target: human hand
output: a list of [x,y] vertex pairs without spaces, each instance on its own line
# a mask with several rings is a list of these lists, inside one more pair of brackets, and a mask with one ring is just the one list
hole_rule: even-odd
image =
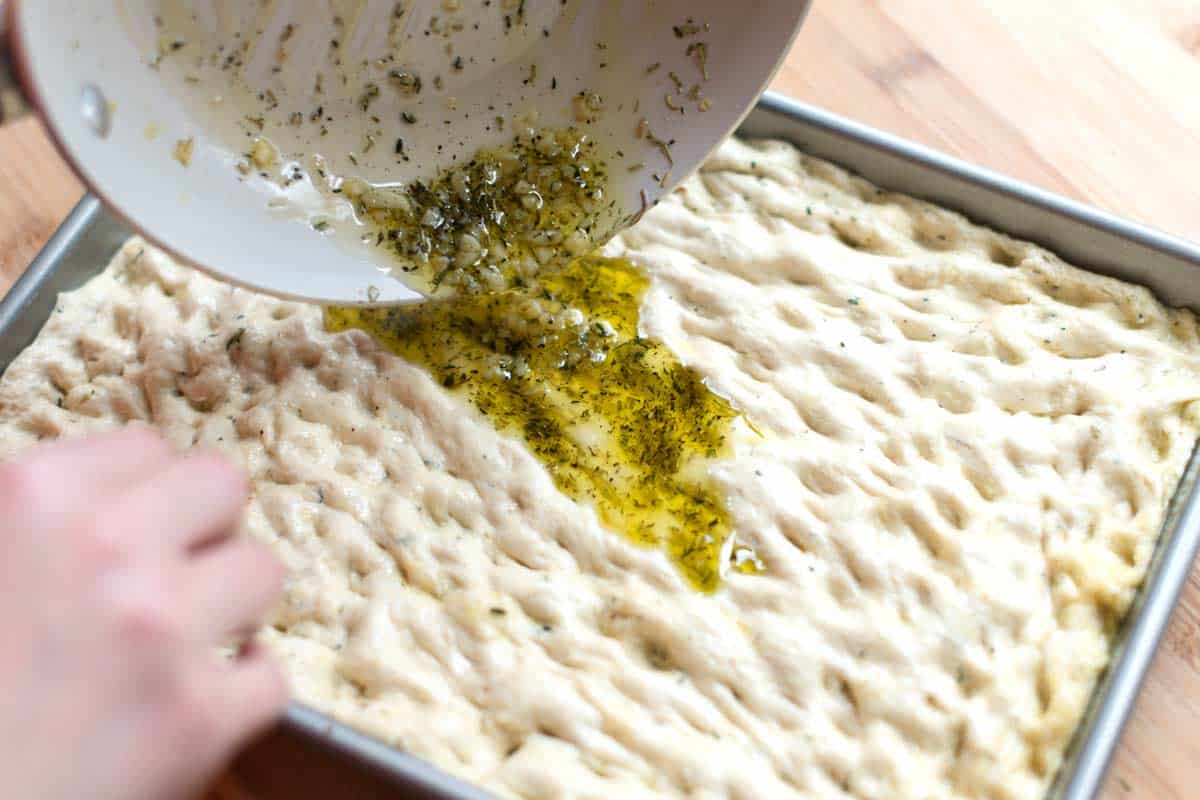
[[36,450],[20,461],[0,467],[0,707],[0,795],[45,800],[160,800],[193,796],[240,744],[272,722],[287,703],[287,689],[276,664],[252,646],[230,661],[219,654],[218,646],[254,629],[281,589],[282,569],[265,546],[234,536],[246,501],[246,480],[219,458],[206,455],[178,456],[153,432],[131,429],[106,437],[57,443]]

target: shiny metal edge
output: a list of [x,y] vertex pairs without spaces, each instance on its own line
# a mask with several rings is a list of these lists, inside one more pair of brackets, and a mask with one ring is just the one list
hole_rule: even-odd
[[[358,767],[366,766],[376,778],[372,783],[357,783],[349,793],[348,786],[340,781],[337,788],[346,796],[360,798],[393,796],[397,791],[407,800],[492,800],[492,796],[480,789],[456,779],[428,763],[336,721],[318,711],[298,703],[292,703],[283,724],[312,743],[335,750]],[[285,777],[278,796],[290,796],[299,790],[290,777]]]
[[0,303],[0,370],[5,369],[34,339],[52,312],[59,293],[78,288],[106,265],[129,235],[128,229],[110,217],[95,198],[85,197],[76,206]]
[[[959,210],[977,222],[1044,245],[1073,263],[1148,286],[1168,303],[1200,309],[1200,247],[821,110],[768,92],[738,131],[742,136],[782,138],[890,189]],[[1200,545],[1200,459],[1194,454],[1177,489],[1145,581],[1119,635],[1112,663],[1098,686],[1050,797],[1060,800],[1090,800],[1096,792]],[[82,200],[0,304],[0,369],[4,369],[33,339],[53,310],[59,293],[77,288],[105,267],[130,232],[90,197]],[[348,776],[341,787],[361,798],[403,796],[417,800],[486,800],[489,795],[452,778],[428,764],[301,705],[293,704],[275,737],[291,737],[288,754],[322,759],[326,750],[374,777],[360,784]]]

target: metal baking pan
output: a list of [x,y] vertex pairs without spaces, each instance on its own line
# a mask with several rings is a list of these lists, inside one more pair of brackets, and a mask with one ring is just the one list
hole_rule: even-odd
[[[1043,245],[1076,265],[1148,286],[1168,304],[1200,309],[1200,247],[1037,189],[820,110],[768,93],[739,130],[744,136],[788,139],[810,154],[835,162],[887,189],[913,195],[962,212],[979,223]],[[312,710],[295,704],[282,723],[239,760],[239,774],[264,797],[403,797],[415,800],[484,800],[489,795],[448,777],[425,763],[337,723]],[[1173,500],[1146,580],[1120,633],[1113,660],[1096,691],[1050,796],[1061,800],[1085,800],[1094,796],[1200,543],[1200,504],[1195,485],[1200,466],[1195,453]],[[79,287],[105,266],[129,233],[92,198],[83,200],[0,305],[0,368],[5,368],[33,339],[53,309],[58,293]]]

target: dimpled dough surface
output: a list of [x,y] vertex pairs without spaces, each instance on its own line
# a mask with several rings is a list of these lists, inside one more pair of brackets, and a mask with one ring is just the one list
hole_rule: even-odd
[[877,189],[783,144],[727,142],[701,172],[607,249],[643,265],[654,282],[643,306],[643,332],[663,340],[753,420],[764,436],[744,435],[734,456],[713,467],[740,541],[756,548],[764,575],[729,574],[716,596],[696,594],[660,553],[631,546],[562,494],[521,442],[498,433],[466,402],[357,332],[326,335],[318,308],[272,300],[215,282],[132,240],[105,273],[68,296],[0,384],[0,440],[6,458],[41,440],[147,421],[180,446],[209,445],[236,456],[254,477],[248,531],[275,546],[292,575],[264,636],[285,661],[298,698],[504,796],[535,798],[1038,798],[1047,788],[1109,652],[1112,633],[1142,578],[1168,502],[1196,439],[1200,352],[1193,315],[1163,308],[1146,290],[1077,270],[1038,248],[974,227],[957,215]]

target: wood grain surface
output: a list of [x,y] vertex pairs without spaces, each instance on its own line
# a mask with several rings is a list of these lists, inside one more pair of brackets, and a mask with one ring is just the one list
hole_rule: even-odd
[[[1032,183],[1194,240],[1200,240],[1200,4],[1194,0],[820,0],[775,85],[775,89]],[[1123,739],[1101,798],[1105,800],[1187,800],[1200,796],[1200,572],[1193,573]],[[80,194],[80,188],[33,120],[0,131],[0,287],[19,275]]]

